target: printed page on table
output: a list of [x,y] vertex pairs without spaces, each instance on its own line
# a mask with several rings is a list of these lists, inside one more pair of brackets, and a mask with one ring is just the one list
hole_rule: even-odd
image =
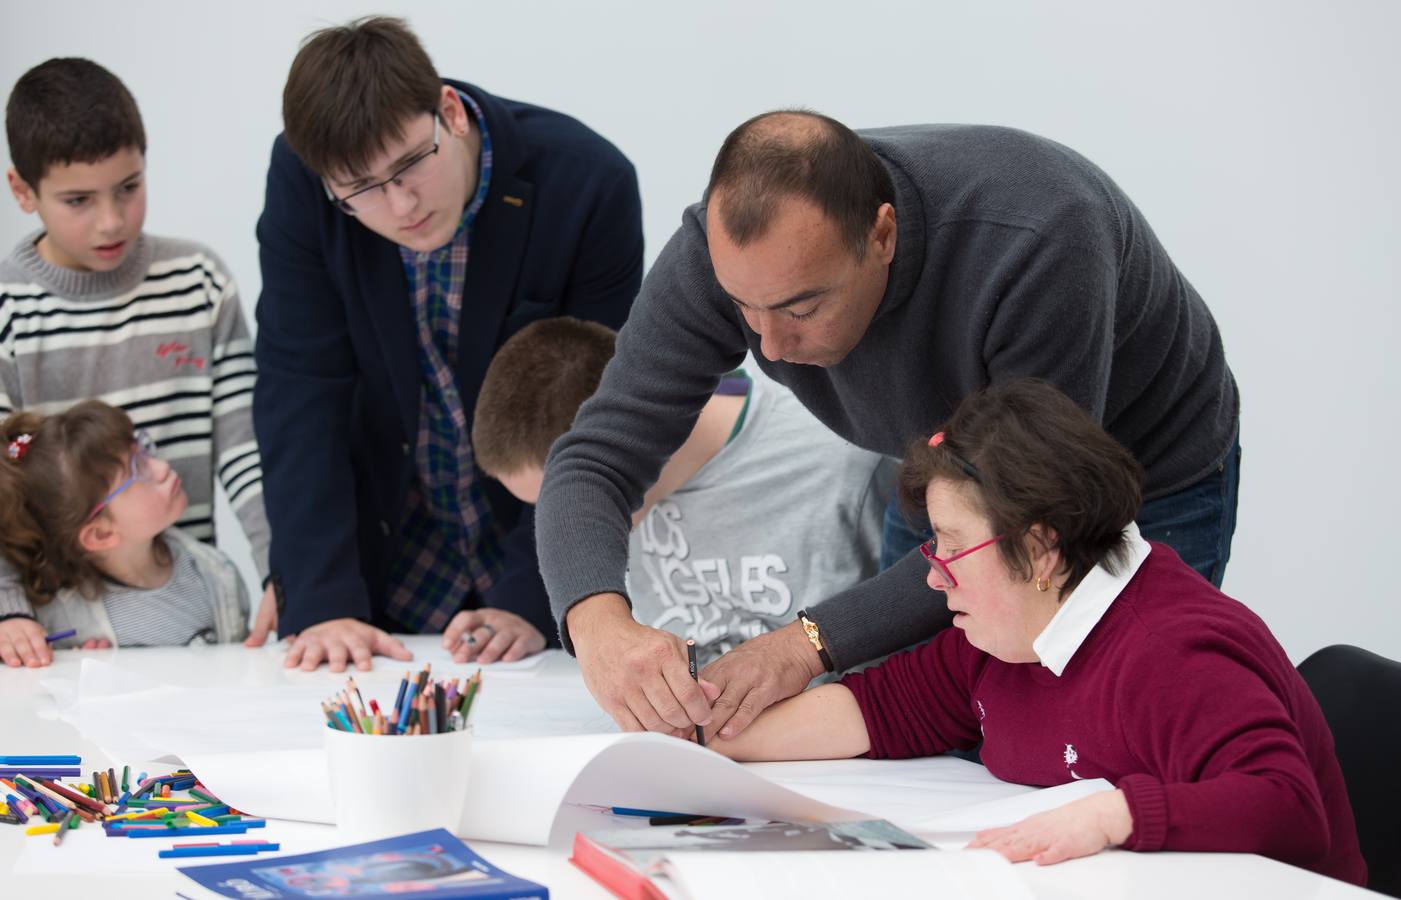
[[771,900],[775,897],[911,897],[911,885],[918,885],[917,896],[953,900],[1031,900],[1032,895],[1006,859],[991,851],[940,852],[935,849],[886,853],[874,858],[870,853],[799,852],[721,853],[676,853],[666,857],[667,878],[655,882],[671,881],[680,896],[693,899],[721,897],[731,900]]

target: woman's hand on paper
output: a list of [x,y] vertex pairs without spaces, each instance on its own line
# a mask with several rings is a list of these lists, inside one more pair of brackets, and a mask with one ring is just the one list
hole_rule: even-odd
[[1014,825],[980,831],[967,849],[995,849],[1013,862],[1031,860],[1040,865],[1049,865],[1070,859],[1093,855],[1106,847],[1122,845],[1132,831],[1132,817],[1123,791],[1115,790],[1096,794],[1030,817]]
[[35,668],[49,666],[53,660],[52,651],[45,639],[46,631],[36,620],[20,616],[0,622],[0,659],[6,666]]
[[758,715],[771,705],[801,692],[823,669],[821,662],[799,623],[795,622],[776,630],[754,637],[725,654],[703,670],[703,677],[720,688],[721,692],[714,704],[713,732],[724,739],[736,738]]
[[325,661],[332,672],[343,672],[352,660],[358,671],[369,671],[373,655],[379,655],[402,661],[412,660],[412,654],[401,642],[384,631],[357,619],[341,618],[327,621],[307,628],[297,635],[290,647],[284,660],[286,668],[298,667],[304,671],[313,671]]
[[499,661],[515,661],[539,652],[545,648],[545,638],[536,628],[523,618],[511,612],[494,607],[460,611],[451,621],[443,635],[443,648],[452,651],[454,661],[460,663],[475,661],[484,665]]
[[[625,599],[619,594],[596,594],[578,603],[567,612],[566,623],[586,685],[597,702],[624,731],[650,731],[683,735],[692,733],[695,725],[708,726],[712,717],[710,704],[701,686],[690,674],[685,643],[676,635],[635,622]],[[713,696],[718,696],[718,690],[709,685]]]

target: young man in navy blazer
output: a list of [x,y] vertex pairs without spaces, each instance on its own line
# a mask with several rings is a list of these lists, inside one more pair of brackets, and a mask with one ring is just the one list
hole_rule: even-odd
[[249,645],[262,645],[270,630],[294,636],[286,666],[368,669],[373,654],[408,660],[409,652],[390,632],[441,632],[458,661],[512,659],[540,650],[556,633],[536,561],[532,512],[476,470],[469,438],[478,390],[496,348],[519,329],[537,319],[567,314],[619,328],[640,285],[642,266],[640,201],[634,168],[617,149],[577,121],[556,112],[492,96],[473,85],[440,79],[419,41],[399,19],[371,18],[312,34],[294,60],[283,95],[284,133],[275,141],[258,233],[263,284],[257,311],[255,425],[263,457],[265,500],[272,531],[271,566],[279,600],[260,609]]

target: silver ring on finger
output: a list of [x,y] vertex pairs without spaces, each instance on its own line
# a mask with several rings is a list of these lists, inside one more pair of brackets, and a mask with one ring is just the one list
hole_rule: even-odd
[[477,630],[488,630],[490,637],[495,637],[497,630],[490,624],[482,623]]

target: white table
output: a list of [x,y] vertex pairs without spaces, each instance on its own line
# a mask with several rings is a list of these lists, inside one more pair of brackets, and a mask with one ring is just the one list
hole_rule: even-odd
[[[1046,868],[1021,863],[1015,870],[1036,896],[1048,898],[1128,898],[1173,900],[1226,897],[1337,898],[1378,896],[1259,856],[1226,854],[1140,854],[1112,851]],[[196,686],[274,686],[286,682],[277,654],[232,645],[208,648],[162,648],[88,652],[58,651],[53,667],[40,670],[0,670],[0,754],[82,754],[86,771],[124,762],[105,758],[101,750],[53,715],[53,700],[39,682],[48,678],[75,679],[82,655],[95,656],[163,681]],[[15,874],[15,863],[25,841],[48,838],[26,838],[22,827],[0,825],[0,883],[4,896],[143,898],[170,897],[189,881],[176,873],[115,877],[83,872],[62,877]],[[554,898],[605,898],[609,895],[568,862],[564,853],[541,847],[474,841],[470,844],[487,860],[513,873],[547,884]],[[561,653],[545,663],[551,673],[568,672],[575,664]],[[324,678],[328,687],[342,685],[344,676],[332,676],[324,670],[307,678]],[[401,670],[404,665],[376,659],[376,665]],[[65,843],[57,852],[81,851],[81,845]]]

